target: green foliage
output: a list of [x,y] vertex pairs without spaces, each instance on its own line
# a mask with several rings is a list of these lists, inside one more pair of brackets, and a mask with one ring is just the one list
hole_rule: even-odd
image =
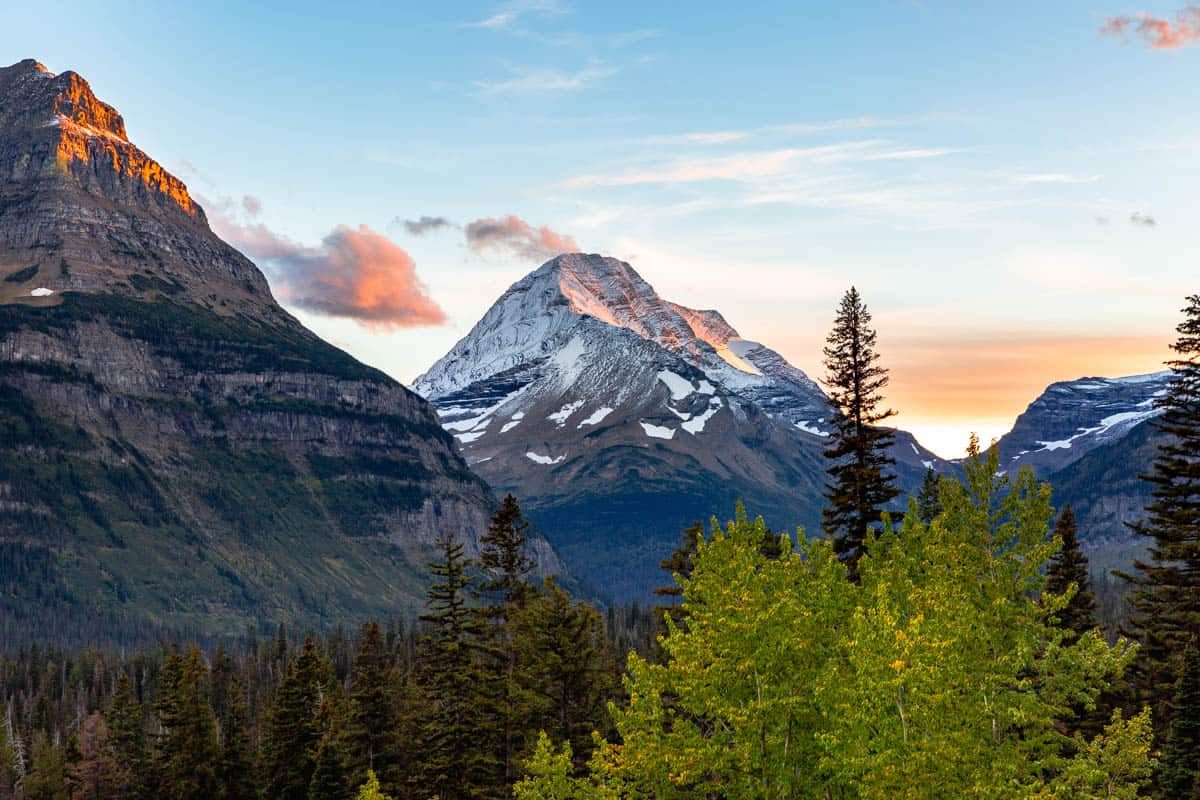
[[1097,769],[1114,773],[1113,796],[1134,796],[1150,765],[1145,717],[1115,721],[1107,733],[1089,743],[1071,742],[1056,725],[1076,702],[1088,705],[1133,656],[1127,642],[1110,647],[1095,631],[1070,642],[1053,622],[1070,597],[1044,591],[1043,568],[1058,545],[1049,535],[1049,491],[1024,472],[1013,481],[1000,475],[995,457],[968,462],[966,485],[943,479],[942,513],[927,526],[912,502],[902,528],[868,538],[857,584],[846,580],[846,567],[828,542],[783,539],[780,558],[768,560],[759,550],[766,526],[742,515],[698,545],[692,577],[683,583],[687,628],[670,625],[662,644],[667,661],[656,665],[633,656],[626,682],[630,705],[614,712],[621,745],[600,756],[609,777],[631,783],[623,796],[777,798],[836,797],[840,798],[1093,796],[1056,794],[1061,786],[1090,787]]
[[263,753],[264,775],[267,795],[278,800],[307,800],[316,765],[317,749],[324,733],[320,717],[321,700],[331,683],[330,667],[318,651],[314,639],[308,635],[301,651],[288,665],[271,707]]
[[380,786],[380,782],[373,771],[368,770],[366,780],[360,787],[355,797],[355,800],[392,800],[389,796],[383,793]]
[[1171,723],[1165,739],[1165,744],[1158,779],[1162,797],[1174,800],[1200,800],[1200,649],[1193,640],[1184,654],[1182,669],[1176,687],[1171,708]]
[[926,472],[920,489],[916,498],[918,515],[922,522],[928,525],[941,513],[942,509],[940,498],[940,484],[938,474],[930,467]]
[[353,678],[350,690],[349,716],[344,734],[348,757],[351,785],[358,785],[366,781],[368,772],[381,777],[389,787],[397,787],[400,781],[401,757],[394,678],[379,623],[373,621],[363,626],[354,660]]
[[1153,425],[1165,436],[1150,474],[1143,476],[1152,487],[1146,518],[1132,528],[1151,541],[1148,559],[1138,560],[1130,630],[1141,646],[1131,682],[1138,702],[1151,703],[1159,731],[1167,731],[1172,719],[1171,702],[1185,649],[1200,627],[1200,490],[1200,343],[1200,295],[1191,295],[1183,312],[1186,318],[1176,327],[1179,335],[1173,347],[1177,357],[1169,363],[1174,376],[1167,393],[1158,403],[1163,412]]
[[164,666],[158,710],[162,733],[158,746],[158,762],[159,794],[178,800],[209,800],[219,795],[218,768],[220,758],[215,719],[209,698],[208,670],[198,649],[192,646],[186,658],[172,652]]
[[822,513],[824,533],[833,541],[836,553],[846,560],[853,575],[870,532],[880,522],[882,510],[899,495],[891,469],[896,462],[887,452],[894,440],[894,431],[877,425],[895,414],[893,410],[881,410],[882,391],[888,384],[887,370],[879,366],[875,332],[871,327],[871,315],[853,286],[842,298],[824,353],[831,402],[838,411],[833,420],[834,428],[824,453],[829,462],[826,495],[827,504]]

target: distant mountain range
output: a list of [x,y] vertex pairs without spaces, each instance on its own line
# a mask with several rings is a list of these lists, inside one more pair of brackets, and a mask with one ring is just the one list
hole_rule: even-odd
[[[247,624],[328,625],[405,611],[421,603],[433,538],[447,530],[458,530],[473,551],[496,501],[488,486],[469,470],[425,400],[310,333],[276,303],[260,270],[213,234],[186,186],[128,140],[122,117],[73,72],[54,75],[32,59],[0,70],[0,646],[26,640],[111,640],[180,630],[203,636],[241,632]],[[534,548],[545,571],[561,568],[549,545],[539,539]]]
[[[444,427],[458,439],[470,466],[497,489],[514,492],[554,544],[574,575],[606,596],[621,599],[644,598],[665,579],[657,563],[676,546],[682,527],[713,514],[729,517],[738,498],[780,530],[800,524],[817,532],[826,473],[822,450],[832,412],[825,394],[815,382],[766,345],[743,339],[718,311],[690,309],[663,299],[629,264],[600,255],[568,254],[553,259],[512,286],[466,336],[414,383],[414,388],[437,406]],[[920,446],[911,435],[900,431],[894,451],[901,484],[914,491],[927,467],[949,471],[956,468]]]

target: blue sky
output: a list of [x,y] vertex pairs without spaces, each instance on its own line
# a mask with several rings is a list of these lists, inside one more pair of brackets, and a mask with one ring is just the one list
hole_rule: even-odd
[[[943,454],[955,454],[971,430],[997,436],[1048,381],[1154,370],[1162,359],[1184,294],[1200,290],[1195,190],[1200,162],[1200,121],[1194,98],[1200,63],[1186,4],[1004,3],[904,2],[736,5],[536,2],[457,4],[256,4],[85,3],[66,0],[49,13],[32,3],[4,10],[0,61],[36,57],[54,71],[75,69],[124,114],[131,139],[185,180],[232,236],[250,225],[311,250],[339,226],[366,226],[402,250],[446,321],[388,328],[296,310],[307,325],[408,382],[459,339],[503,289],[538,264],[537,247],[470,247],[463,225],[512,215],[593,251],[628,259],[665,297],[700,308],[718,307],[745,336],[767,342],[814,376],[835,303],[854,282],[874,310],[901,423]],[[1178,38],[1159,48],[1138,33],[1139,11],[1167,21]],[[443,217],[451,224],[415,237],[401,223],[424,216]],[[1117,36],[1099,32],[1114,16],[1133,19]],[[277,287],[287,265],[263,263]],[[248,194],[262,206],[255,215],[241,202]]]

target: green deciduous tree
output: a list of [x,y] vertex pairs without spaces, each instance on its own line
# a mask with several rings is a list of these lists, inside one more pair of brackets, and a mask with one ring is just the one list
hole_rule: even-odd
[[871,316],[856,289],[852,287],[842,298],[824,353],[830,400],[837,411],[825,455],[830,463],[823,522],[824,533],[834,544],[835,552],[847,561],[853,574],[869,531],[880,522],[881,513],[899,494],[891,469],[895,463],[888,451],[894,440],[894,432],[878,425],[896,413],[882,408],[882,391],[888,384],[887,370],[880,366],[876,345],[876,333],[871,326]]
[[[1025,471],[1012,480],[999,475],[995,454],[968,462],[966,484],[943,479],[943,512],[926,526],[911,502],[902,529],[868,537],[857,584],[846,580],[846,567],[827,541],[783,540],[779,559],[765,559],[759,548],[766,526],[741,515],[698,546],[692,578],[683,584],[687,629],[671,626],[663,642],[667,663],[655,665],[633,656],[627,680],[628,706],[615,711],[620,743],[596,755],[604,773],[571,790],[628,782],[619,795],[660,798],[724,797],[751,798],[1134,797],[1150,766],[1146,717],[1116,718],[1107,733],[1089,742],[1066,739],[1056,724],[1076,703],[1090,704],[1133,655],[1129,643],[1109,646],[1095,630],[1070,641],[1053,622],[1070,598],[1044,591],[1044,567],[1058,545],[1049,534],[1049,491]],[[1096,777],[1106,769],[1117,776],[1111,786]]]

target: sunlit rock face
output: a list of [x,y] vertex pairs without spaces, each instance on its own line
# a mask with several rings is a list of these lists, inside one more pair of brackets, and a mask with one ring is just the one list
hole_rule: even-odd
[[[324,625],[401,612],[420,604],[435,538],[452,530],[474,554],[496,500],[489,487],[469,470],[427,401],[315,336],[277,304],[257,267],[212,233],[184,185],[129,141],[121,114],[95,97],[85,80],[71,72],[55,76],[34,61],[0,69],[0,621],[0,647],[38,630],[40,640],[137,637],[155,630],[186,630],[204,635],[242,631],[248,621]],[[541,539],[531,545],[543,571],[558,571],[556,556]]]

